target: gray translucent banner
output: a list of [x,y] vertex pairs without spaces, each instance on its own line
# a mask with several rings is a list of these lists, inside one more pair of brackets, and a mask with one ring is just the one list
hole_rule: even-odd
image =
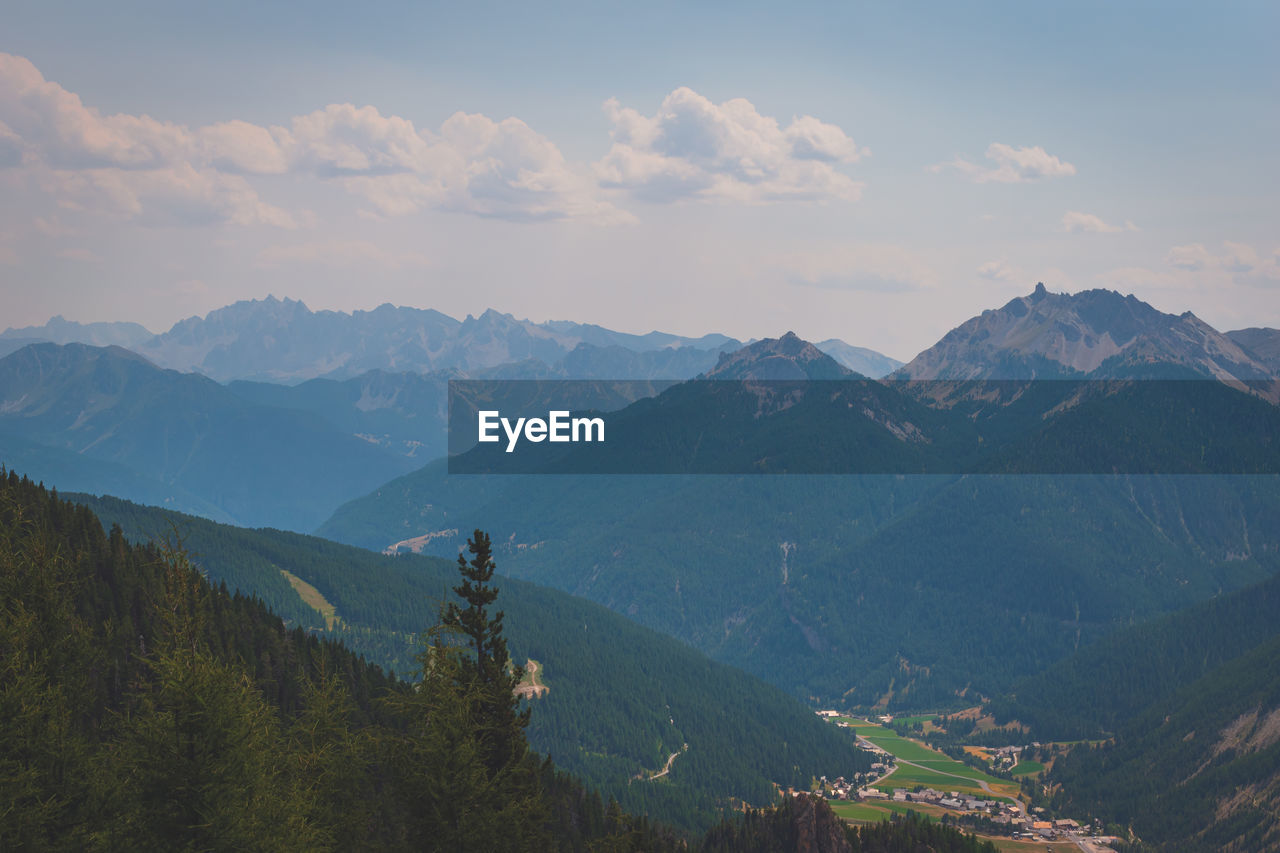
[[449,474],[1112,474],[1280,474],[1280,382],[1224,383],[1208,380],[1046,380],[886,381],[854,380],[535,381],[531,380],[465,380],[449,382]]

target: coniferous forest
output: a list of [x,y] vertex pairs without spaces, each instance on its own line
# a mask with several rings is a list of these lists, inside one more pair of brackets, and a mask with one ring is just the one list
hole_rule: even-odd
[[[785,799],[780,808],[729,816],[700,839],[624,811],[529,749],[524,732],[533,712],[512,694],[521,668],[510,666],[488,537],[478,530],[458,564],[460,581],[436,625],[425,626],[415,682],[400,680],[336,643],[286,624],[260,600],[209,583],[180,548],[129,543],[116,525],[107,533],[92,512],[10,471],[0,476],[0,755],[0,849],[13,850],[580,850],[752,849],[915,850],[922,838],[939,850],[980,849],[956,831],[911,820],[858,830],[842,824],[819,799]],[[814,827],[821,827],[824,847],[809,845]]]

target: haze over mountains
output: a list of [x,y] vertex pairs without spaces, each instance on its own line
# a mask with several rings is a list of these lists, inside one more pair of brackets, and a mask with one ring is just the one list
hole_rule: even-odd
[[[792,334],[743,345],[722,336],[626,335],[575,323],[532,324],[493,312],[459,321],[430,310],[383,308],[351,315],[314,311],[288,299],[236,304],[131,346],[30,343],[0,359],[0,460],[66,490],[107,492],[242,525],[286,527],[369,549],[453,558],[473,528],[490,531],[504,573],[588,599],[810,703],[889,710],[952,707],[992,698],[997,709],[1027,708],[1029,724],[1087,735],[1103,724],[1120,732],[1123,765],[1092,776],[1115,780],[1140,774],[1143,749],[1165,753],[1202,718],[1219,727],[1253,713],[1246,742],[1277,705],[1267,696],[1227,696],[1213,713],[1167,689],[1150,708],[1135,699],[1107,715],[1054,717],[1053,680],[1124,669],[1125,651],[1179,631],[1222,633],[1224,611],[1204,612],[1218,598],[1244,609],[1249,641],[1190,648],[1168,640],[1170,667],[1131,670],[1139,677],[1230,690],[1232,677],[1264,693],[1274,579],[1280,576],[1280,476],[1019,475],[960,473],[902,476],[903,462],[959,450],[1007,462],[978,471],[1019,471],[1069,450],[1104,458],[1111,448],[1206,472],[1220,443],[1268,463],[1280,450],[1276,330],[1217,332],[1190,314],[1170,315],[1116,292],[1053,293],[1037,290],[969,320],[882,381],[860,380],[885,368],[836,340],[814,345]],[[798,460],[823,470],[855,452],[895,464],[884,475],[449,477],[444,459],[448,381],[464,378],[741,380],[680,382],[642,400],[605,399],[599,405],[641,435],[655,419],[690,423],[691,447],[775,472]],[[258,538],[257,580],[297,617],[301,607],[276,573],[286,564],[354,609],[366,591],[389,613],[402,605],[378,585],[403,576],[395,560],[330,559],[320,541]],[[540,736],[587,769],[595,759],[565,739],[584,711],[558,705]],[[699,424],[709,394],[740,396],[742,422]],[[368,611],[366,643],[392,643],[413,625]],[[1187,710],[1175,729],[1147,737],[1134,727],[1178,701]],[[771,394],[769,382],[848,386],[832,395]],[[1225,768],[1196,783],[1198,817],[1223,783]],[[608,772],[623,782],[650,758],[635,751]],[[1165,617],[1182,627],[1133,636],[1129,627]],[[1027,379],[1113,379],[1092,396],[1077,382],[1028,383]],[[1091,809],[1106,799],[1068,774]],[[520,642],[547,642],[522,618]],[[1248,755],[1228,772],[1253,779]],[[53,323],[58,335],[90,334],[82,327]],[[26,341],[42,330],[26,328],[2,339]],[[665,729],[654,750],[679,748]],[[1256,776],[1271,803],[1276,781]],[[232,534],[208,529],[210,546]],[[1258,756],[1275,746],[1263,731]]]
[[97,322],[85,324],[66,320],[60,315],[52,318],[44,325],[39,327],[9,328],[0,334],[0,356],[32,343],[47,342],[60,344],[81,343],[97,346],[119,346],[128,348],[139,345],[153,337],[153,333],[140,324],[128,322]]
[[[993,692],[1124,621],[1180,607],[1274,572],[1280,541],[1280,494],[1274,477],[878,477],[448,478],[438,463],[407,475],[342,508],[321,530],[322,535],[377,549],[402,545],[446,554],[457,545],[445,531],[484,519],[510,548],[510,571],[595,599],[805,696],[910,707],[971,687]],[[835,433],[861,436],[864,450],[878,430],[940,442],[934,420],[958,409],[958,424],[991,422],[988,446],[1055,414],[1061,439],[1090,438],[1100,453],[1121,439],[1183,462],[1201,456],[1205,440],[1231,436],[1250,418],[1229,414],[1237,404],[1272,423],[1275,407],[1220,385],[1185,384],[1218,396],[1190,409],[1182,421],[1144,397],[1160,384],[1120,385],[1121,393],[1064,412],[1058,394],[1071,394],[1072,384],[1049,383],[1028,396],[1017,385],[1008,404],[994,391],[977,400],[894,400],[891,393]],[[1127,337],[1111,326],[1080,333],[1079,340],[1122,340],[1135,376],[1162,375],[1140,353],[1177,352],[1176,361],[1154,363],[1178,376],[1222,376],[1221,346],[1213,334],[1199,357],[1181,331],[1198,323],[1116,295],[1053,296],[1057,309],[1038,325],[1058,330],[1068,313],[1082,330],[1102,299],[1124,305],[1146,325]],[[706,377],[765,380],[846,377],[839,364],[790,334],[727,354]],[[760,409],[760,429],[723,437],[722,445],[748,454],[830,454],[820,440],[822,415],[806,433],[800,405],[789,396],[771,433],[769,404]],[[678,386],[633,409],[666,422],[697,419],[699,389]],[[1023,303],[1047,298],[1039,292],[976,320],[1013,323],[1034,314]],[[952,339],[940,345],[954,364],[982,365],[985,341],[967,349]],[[991,648],[965,640],[993,627],[1014,642]],[[1088,428],[1090,410],[1121,415],[1107,433]],[[1274,449],[1274,427],[1262,426],[1243,446]],[[1031,343],[1016,356],[1028,368],[1027,353],[1052,364],[1053,347]],[[987,364],[993,374],[1013,363],[999,349]],[[1041,437],[1038,444],[1009,446],[1021,453],[1057,446]],[[1252,368],[1253,356],[1236,349],[1239,373]],[[1107,376],[1126,375],[1114,359]]]
[[[42,446],[64,461],[66,452],[122,467],[171,490],[164,504],[204,513],[211,504],[229,521],[304,530],[319,521],[327,504],[340,502],[363,484],[365,489],[414,467],[413,461],[342,430],[318,416],[300,410],[252,405],[212,380],[196,374],[160,369],[140,356],[118,347],[97,348],[79,344],[33,344],[0,360],[0,447],[9,436]],[[74,476],[61,479],[63,489],[83,488]],[[44,477],[43,465],[36,464],[31,472]],[[203,502],[192,507],[190,496]]]
[[1224,380],[1273,378],[1278,374],[1263,358],[1249,351],[1235,337],[1260,345],[1267,337],[1266,333],[1220,333],[1189,312],[1177,316],[1163,313],[1136,298],[1105,290],[1091,290],[1072,295],[1049,293],[1041,283],[1030,296],[1015,298],[1001,308],[982,312],[949,332],[939,342],[893,372],[894,379],[1006,379],[1084,377],[1097,378],[1196,374]]
[[[498,367],[507,378],[688,378],[715,364],[717,353],[738,348],[742,342],[718,333],[692,338],[655,331],[641,335],[613,331],[597,325],[563,321],[535,323],[492,310],[460,320],[433,310],[383,305],[371,311],[312,311],[299,300],[269,298],[240,302],[177,323],[169,330],[156,336],[135,323],[96,323],[82,326],[56,317],[44,326],[5,330],[0,336],[0,354],[37,341],[125,346],[160,366],[186,372],[198,372],[217,381],[250,380],[292,384],[319,377],[343,380],[374,370],[421,373],[460,371],[472,375]],[[851,369],[868,376],[882,376],[901,364],[876,352],[832,339],[822,344]]]

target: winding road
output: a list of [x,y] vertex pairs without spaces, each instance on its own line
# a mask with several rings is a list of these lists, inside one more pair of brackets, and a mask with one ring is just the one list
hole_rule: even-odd
[[670,754],[663,769],[647,778],[651,781],[659,778],[668,774],[672,767],[675,759],[682,753],[688,749],[688,745],[686,742],[680,750]]

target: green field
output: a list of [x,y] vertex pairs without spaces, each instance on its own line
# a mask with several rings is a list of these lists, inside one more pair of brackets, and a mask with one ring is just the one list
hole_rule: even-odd
[[938,714],[923,714],[919,715],[895,717],[893,721],[894,725],[900,725],[911,726],[918,722],[923,723],[937,719]]
[[955,790],[983,797],[989,796],[977,783],[976,779],[962,778],[942,772],[906,764],[899,764],[898,769],[888,776],[875,783],[873,787],[890,792],[896,788],[912,789],[916,786],[923,786],[945,791]]
[[990,784],[994,781],[999,781],[982,770],[956,761],[948,758],[943,760],[922,761],[918,763],[932,770],[964,777],[974,781],[985,781]]
[[830,801],[831,808],[838,817],[847,820],[871,822],[889,819],[889,811],[865,803],[855,802]]
[[1044,764],[1034,761],[1022,761],[1013,768],[1011,772],[1014,777],[1034,774],[1044,771]]
[[[899,759],[921,765],[913,766],[899,762],[895,771],[874,785],[878,789],[887,791],[897,788],[930,787],[940,790],[954,790],[989,798],[1010,799],[1016,796],[1016,786],[953,759],[919,742],[901,737],[889,729],[862,721],[855,721],[856,735],[892,754]],[[981,787],[980,782],[985,782],[993,789],[989,792]]]
[[940,753],[915,741],[900,737],[889,730],[877,727],[876,730],[859,728],[857,734],[875,745],[899,757],[910,761],[951,760]]
[[887,801],[850,802],[836,801],[828,801],[837,816],[849,820],[868,822],[889,819],[891,814],[903,814],[914,812],[937,818],[943,813],[939,808],[925,805]]
[[871,728],[881,728],[876,724],[872,723],[862,719],[844,716],[834,718],[836,721],[845,723],[851,727],[861,730]]

